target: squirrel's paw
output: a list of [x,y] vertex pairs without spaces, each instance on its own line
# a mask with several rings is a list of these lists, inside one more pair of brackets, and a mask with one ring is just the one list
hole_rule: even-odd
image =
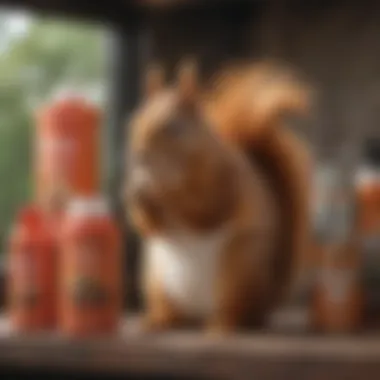
[[163,331],[168,330],[176,326],[176,320],[171,315],[167,314],[148,314],[143,317],[140,326],[141,332],[159,332]]

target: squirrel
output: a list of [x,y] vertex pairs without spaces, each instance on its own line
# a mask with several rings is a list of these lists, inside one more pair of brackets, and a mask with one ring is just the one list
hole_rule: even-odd
[[285,113],[297,115],[307,114],[310,104],[310,91],[286,70],[265,62],[228,68],[217,77],[210,88],[202,89],[199,83],[196,63],[189,61],[181,64],[175,85],[167,85],[162,68],[152,67],[146,75],[144,100],[130,119],[125,194],[127,215],[142,238],[143,254],[141,285],[146,308],[143,323],[144,328],[155,331],[180,327],[190,323],[199,323],[211,333],[223,334],[247,328],[258,328],[264,326],[268,316],[284,299],[294,278],[298,263],[308,243],[309,235],[310,153],[305,143],[282,123]]

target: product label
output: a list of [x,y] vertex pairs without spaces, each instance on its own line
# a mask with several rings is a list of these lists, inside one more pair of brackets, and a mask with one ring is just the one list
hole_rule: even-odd
[[76,146],[75,142],[73,139],[66,137],[62,137],[58,138],[44,138],[39,141],[38,150],[40,154],[40,169],[44,172],[50,175],[56,175],[58,178],[67,177],[75,164]]
[[32,252],[28,251],[24,251],[12,257],[11,264],[11,269],[10,267],[13,283],[14,295],[14,302],[23,307],[33,307],[37,304],[39,296],[38,277],[38,269],[35,261],[33,258]]
[[103,240],[96,237],[84,239],[77,243],[77,268],[71,286],[71,292],[74,302],[77,306],[94,308],[103,307],[107,304],[109,300],[107,288],[103,281],[106,268],[104,266],[104,262],[107,252]]

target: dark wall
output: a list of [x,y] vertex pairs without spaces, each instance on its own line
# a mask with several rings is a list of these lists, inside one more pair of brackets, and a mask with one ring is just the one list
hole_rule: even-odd
[[[378,37],[380,30],[380,8],[378,2],[341,2],[331,5],[321,4],[317,6],[285,6],[277,8],[277,17],[282,18],[282,23],[277,21],[270,12],[263,18],[262,36],[272,35],[272,43],[278,47],[275,52],[279,57],[289,61],[304,71],[315,84],[319,93],[319,97],[312,120],[309,127],[322,155],[330,155],[342,139],[354,137],[356,131],[379,135],[377,124],[380,116],[380,73],[378,69],[380,62],[380,47],[378,43]],[[273,53],[270,49],[271,43],[263,43],[262,54]]]
[[223,63],[233,58],[275,58],[295,66],[316,88],[318,95],[315,108],[311,119],[307,121],[305,131],[315,145],[319,156],[331,156],[342,139],[351,138],[354,129],[373,134],[380,135],[377,125],[380,114],[380,45],[377,40],[380,33],[380,4],[375,2],[325,1],[314,2],[289,1],[253,2],[238,6],[233,4],[200,10],[168,12],[149,16],[151,41],[150,55],[163,62],[170,72],[180,58],[188,54],[195,54],[201,61],[201,65],[206,78]]
[[228,4],[198,9],[183,9],[151,14],[147,16],[146,21],[149,26],[149,32],[151,41],[150,50],[150,58],[160,60],[170,73],[181,58],[191,55],[196,56],[199,60],[203,75],[207,77],[215,71],[221,63],[233,59],[245,57],[251,53],[247,48],[247,43],[250,27],[254,20],[259,8],[257,4],[251,2],[239,6]]

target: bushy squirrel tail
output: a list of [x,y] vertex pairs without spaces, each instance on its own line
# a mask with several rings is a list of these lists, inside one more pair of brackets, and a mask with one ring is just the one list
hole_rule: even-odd
[[213,119],[219,135],[228,142],[235,144],[245,152],[248,157],[258,163],[273,186],[281,212],[282,220],[281,237],[273,265],[275,278],[274,291],[274,298],[282,298],[286,293],[293,280],[297,280],[297,276],[308,248],[310,221],[309,212],[310,208],[311,162],[309,150],[304,142],[291,130],[285,126],[284,120],[286,116],[307,116],[311,103],[310,90],[293,76],[291,72],[271,64],[264,63],[229,69],[217,78],[207,103],[209,113]]

